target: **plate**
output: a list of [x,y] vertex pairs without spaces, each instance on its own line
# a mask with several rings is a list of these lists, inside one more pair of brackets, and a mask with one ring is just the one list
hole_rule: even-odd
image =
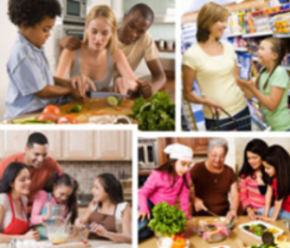
[[258,225],[260,225],[258,224],[263,225],[267,227],[267,229],[271,228],[275,228],[278,232],[274,234],[273,233],[274,237],[275,237],[280,235],[284,233],[284,231],[282,229],[275,226],[262,221],[252,221],[254,222],[250,222],[239,225],[240,230],[245,233],[261,241],[262,241],[261,237],[258,236],[252,233],[245,230],[244,227],[245,226]]

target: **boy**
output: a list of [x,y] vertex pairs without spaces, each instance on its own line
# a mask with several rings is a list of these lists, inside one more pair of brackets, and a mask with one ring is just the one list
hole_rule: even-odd
[[13,48],[9,59],[7,63],[7,71],[9,75],[10,81],[5,101],[6,107],[5,119],[12,118],[39,110],[50,104],[58,104],[63,96],[70,96],[76,98],[80,98],[85,97],[85,92],[89,85],[95,90],[94,85],[86,78],[82,77],[72,80],[65,80],[57,78],[53,78],[47,59],[44,52],[43,46],[50,35],[50,32],[54,25],[56,17],[61,15],[61,7],[58,0],[9,0],[9,17],[12,23],[18,27],[18,36]]

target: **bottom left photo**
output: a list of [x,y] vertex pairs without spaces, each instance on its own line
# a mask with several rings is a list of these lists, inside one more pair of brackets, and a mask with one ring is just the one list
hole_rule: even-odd
[[132,169],[133,161],[132,144],[134,132],[128,129],[111,130],[107,129],[95,130],[82,130],[78,129],[70,130],[57,130],[35,129],[31,128],[22,130],[16,129],[0,130],[0,247],[30,247],[40,248],[44,247],[83,248],[87,247],[132,248]]

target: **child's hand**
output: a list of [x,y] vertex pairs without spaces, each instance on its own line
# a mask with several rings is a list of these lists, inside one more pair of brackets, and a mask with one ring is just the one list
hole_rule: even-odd
[[101,236],[105,237],[107,234],[107,230],[101,225],[94,223],[93,222],[90,226],[91,228],[91,232],[93,232],[100,236]]
[[276,221],[276,219],[272,217],[264,216],[259,216],[258,219],[265,221],[272,222]]
[[34,230],[31,230],[27,232],[23,237],[24,240],[33,240],[37,241],[41,238],[40,237],[38,232]]
[[150,98],[153,93],[153,87],[151,82],[138,79],[136,81],[138,84],[138,88],[140,92],[143,96],[145,98]]
[[80,230],[85,228],[85,225],[83,224],[81,219],[79,218],[76,219],[74,224],[75,228]]
[[151,216],[149,215],[151,214],[148,214],[144,212],[138,212],[138,219],[142,218],[141,219],[142,223],[146,218],[146,216],[149,221]]
[[75,76],[71,78],[72,88],[76,90],[77,90],[80,96],[80,97],[85,98],[86,96],[86,92],[90,90],[95,91],[97,90],[95,85],[94,85],[93,81],[88,78],[89,77],[81,76]]
[[242,88],[246,88],[250,90],[256,87],[254,81],[252,79],[248,80],[244,80],[244,79],[237,78],[237,82],[238,86]]

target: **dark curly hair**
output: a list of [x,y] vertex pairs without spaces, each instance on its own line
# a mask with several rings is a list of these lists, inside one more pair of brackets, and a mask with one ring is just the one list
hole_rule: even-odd
[[58,0],[9,0],[8,14],[10,19],[12,23],[18,26],[24,24],[28,27],[32,27],[38,24],[47,16],[51,18],[54,18],[61,15],[61,8],[60,4]]

